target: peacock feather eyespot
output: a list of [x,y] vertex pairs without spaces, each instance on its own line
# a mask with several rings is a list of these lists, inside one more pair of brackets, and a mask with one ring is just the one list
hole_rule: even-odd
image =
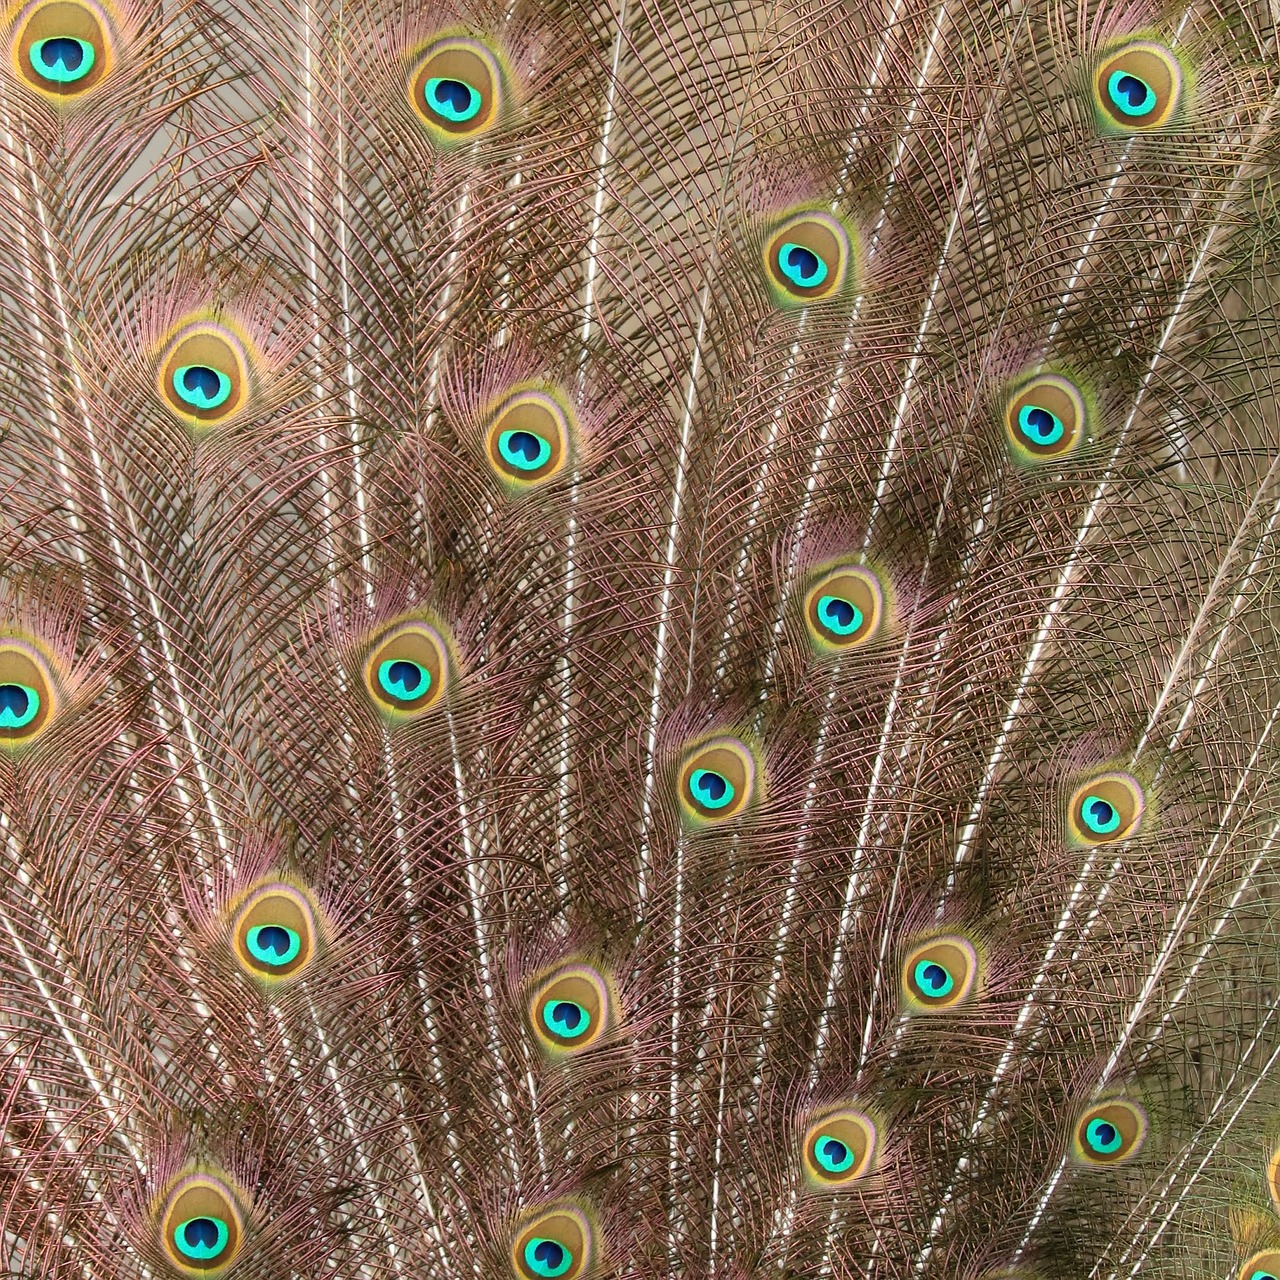
[[310,965],[316,953],[318,938],[316,910],[305,894],[295,886],[274,880],[253,888],[232,917],[232,947],[237,962],[251,977],[271,983],[294,978]]
[[802,1141],[802,1163],[807,1183],[815,1189],[836,1189],[852,1183],[863,1177],[873,1166],[878,1138],[876,1126],[864,1112],[850,1108],[843,1108],[825,1114],[807,1125]]
[[180,1180],[165,1199],[159,1218],[161,1244],[168,1259],[178,1270],[189,1274],[212,1275],[227,1267],[237,1256],[243,1239],[243,1222],[237,1194],[230,1182],[212,1174],[192,1174]]
[[1124,839],[1135,833],[1140,827],[1145,805],[1144,791],[1137,780],[1127,773],[1117,771],[1098,774],[1076,788],[1068,801],[1067,819],[1071,840],[1078,845],[1094,846]]
[[486,457],[497,478],[510,495],[519,496],[547,482],[562,471],[572,448],[573,416],[569,405],[547,390],[526,388],[510,391],[494,408],[486,437]]
[[58,710],[58,697],[49,663],[35,647],[12,638],[0,638],[0,747],[12,751],[21,749],[34,741],[45,731]]
[[409,101],[416,115],[436,143],[446,148],[461,145],[488,132],[501,118],[505,106],[507,77],[500,56],[483,42],[465,35],[439,38],[417,53],[409,80]]
[[575,1280],[589,1271],[594,1261],[594,1232],[586,1214],[575,1205],[561,1204],[526,1219],[513,1236],[510,1253],[513,1273],[520,1280]]
[[755,756],[745,743],[736,738],[725,736],[706,740],[686,750],[678,773],[678,797],[685,817],[695,825],[702,826],[724,822],[739,816],[755,799],[757,768]]
[[763,257],[765,275],[776,302],[784,306],[806,306],[829,299],[842,291],[850,275],[853,256],[853,235],[841,220],[824,210],[806,210],[793,214],[771,230],[765,239]]
[[902,982],[905,1001],[910,1008],[923,1012],[946,1010],[960,1005],[972,994],[978,973],[977,951],[969,940],[960,935],[946,935],[932,938],[913,947],[908,953],[903,965]]
[[1238,1272],[1238,1280],[1280,1280],[1280,1249],[1269,1249],[1255,1253],[1244,1262]]
[[367,691],[378,709],[393,719],[400,720],[417,717],[437,705],[446,692],[449,676],[448,648],[442,633],[423,621],[410,621],[399,624],[381,636],[370,648],[364,663],[364,679]]
[[29,5],[17,20],[11,48],[11,64],[16,75],[25,84],[49,100],[67,106],[90,93],[112,71],[115,61],[112,22],[106,11],[85,0],[52,0],[48,3]]
[[828,570],[816,579],[806,592],[804,613],[806,628],[814,649],[820,654],[840,654],[859,647],[875,638],[881,628],[885,611],[884,591],[877,574],[860,565],[842,565]]
[[1158,129],[1170,122],[1179,110],[1185,93],[1186,74],[1177,57],[1163,45],[1152,41],[1135,39],[1113,48],[1099,60],[1093,78],[1094,105],[1101,127],[1108,132],[1132,133]]
[[1034,465],[1068,456],[1087,438],[1090,415],[1084,393],[1074,382],[1058,374],[1042,373],[1021,382],[1006,399],[1003,417],[1008,446],[1015,459],[1027,465]]
[[173,414],[193,429],[204,429],[230,421],[248,403],[250,388],[249,370],[251,362],[245,342],[226,324],[198,320],[184,323],[170,333],[158,365],[156,391],[161,400]]
[[561,966],[542,976],[532,987],[527,1006],[529,1023],[538,1046],[552,1056],[578,1053],[594,1045],[616,1019],[616,1003],[607,977],[593,966],[581,963],[569,963]]
[[1089,1106],[1077,1119],[1073,1135],[1073,1153],[1078,1161],[1087,1165],[1119,1164],[1137,1154],[1145,1138],[1148,1124],[1146,1114],[1139,1106],[1125,1099],[1111,1099]]

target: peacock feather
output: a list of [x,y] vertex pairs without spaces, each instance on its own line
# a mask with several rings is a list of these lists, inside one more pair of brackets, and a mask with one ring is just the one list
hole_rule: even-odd
[[14,0],[0,25],[0,1254],[5,1275],[50,1280],[600,1280],[643,1276],[860,1280],[1276,1280],[1280,1275],[1280,411],[1280,8],[1258,0],[505,0]]

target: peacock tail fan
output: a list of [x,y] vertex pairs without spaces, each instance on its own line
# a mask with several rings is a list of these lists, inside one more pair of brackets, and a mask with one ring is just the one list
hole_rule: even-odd
[[0,991],[0,1255],[6,1275],[52,1280],[704,1277],[911,1280],[1280,1280],[1280,917],[1276,905],[1280,522],[1280,53],[1276,12],[1261,2],[661,0],[16,0],[0,14]]

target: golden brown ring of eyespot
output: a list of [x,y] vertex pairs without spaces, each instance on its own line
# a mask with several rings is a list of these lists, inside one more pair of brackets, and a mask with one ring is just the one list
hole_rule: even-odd
[[[1183,70],[1176,57],[1161,44],[1144,40],[1135,40],[1111,51],[1100,60],[1094,79],[1095,104],[1108,126],[1125,132],[1144,131],[1159,128],[1168,122],[1179,105],[1184,85]],[[1139,83],[1146,91],[1145,100],[1137,104],[1142,109],[1136,112],[1129,94],[1120,92],[1131,81],[1135,92]]]
[[[764,253],[764,268],[779,300],[807,304],[831,297],[843,287],[849,268],[851,253],[849,233],[837,218],[822,211],[806,211],[792,215],[772,231],[767,238]],[[805,251],[814,258],[813,283],[806,283],[804,274],[789,260],[795,256],[795,250]]]
[[1267,1186],[1274,1207],[1280,1213],[1280,1142],[1277,1143],[1268,1162],[1267,1173]]
[[875,574],[863,566],[849,565],[830,570],[817,579],[805,594],[805,620],[810,639],[818,649],[829,652],[839,652],[857,648],[875,637],[880,628],[884,610],[884,590]]
[[49,670],[41,656],[32,648],[17,641],[0,639],[0,747],[21,748],[43,732],[57,711],[57,697]]
[[1077,844],[1091,846],[1114,842],[1131,836],[1139,829],[1145,806],[1144,792],[1136,779],[1124,772],[1116,771],[1096,775],[1075,789],[1068,802],[1067,818],[1071,838]]
[[[232,928],[233,949],[237,960],[250,975],[258,979],[279,980],[294,977],[309,965],[315,954],[317,929],[314,911],[304,895],[292,886],[282,883],[269,883],[254,889],[233,917]],[[262,935],[273,927],[288,934],[286,947],[282,951],[275,937]]]
[[[53,102],[66,104],[86,95],[112,71],[115,59],[109,24],[94,6],[72,0],[51,0],[51,3],[30,5],[25,17],[19,20],[10,51],[12,67],[20,81]],[[64,61],[55,59],[46,75],[37,70],[39,45],[50,40],[74,41],[88,47],[89,66],[83,71],[68,72]]]
[[434,707],[444,695],[449,674],[445,641],[434,628],[423,622],[407,622],[395,627],[372,646],[365,661],[363,674],[366,687],[376,706],[384,712],[398,718],[414,717]]
[[877,1128],[866,1114],[856,1109],[846,1108],[827,1113],[810,1122],[805,1131],[802,1147],[802,1157],[806,1178],[812,1186],[831,1189],[852,1183],[864,1176],[873,1167],[878,1139]]
[[[486,454],[491,467],[508,488],[518,490],[544,483],[563,469],[568,452],[568,417],[565,407],[544,391],[525,389],[511,394],[498,405],[486,435]],[[538,450],[531,459],[527,455],[528,442],[537,442]]]
[[752,753],[740,740],[726,736],[703,742],[684,754],[678,777],[678,796],[686,816],[699,823],[716,823],[737,817],[752,800],[755,787],[756,766]]
[[[915,946],[909,951],[903,964],[902,977],[903,990],[908,1004],[921,1011],[943,1010],[953,1008],[964,1002],[973,991],[978,969],[976,949],[969,940],[959,935],[950,935],[930,939]],[[931,983],[931,967],[941,969],[946,978]]]
[[[193,1174],[182,1179],[170,1192],[160,1215],[160,1237],[168,1260],[178,1269],[189,1274],[206,1275],[222,1270],[235,1259],[243,1239],[243,1220],[235,1197],[226,1183],[213,1175]],[[183,1229],[189,1224],[204,1222],[218,1224],[217,1243],[221,1245],[211,1252],[207,1235],[198,1234],[192,1240]],[[178,1234],[181,1230],[184,1234],[181,1243]]]
[[1238,1280],[1260,1280],[1260,1276],[1280,1280],[1280,1249],[1266,1249],[1253,1254],[1243,1263],[1238,1272]]
[[[459,143],[483,134],[497,122],[502,108],[503,80],[501,66],[495,54],[480,42],[462,37],[438,40],[420,54],[409,80],[409,101],[416,115],[439,141]],[[428,85],[439,80],[466,85],[481,98],[478,107],[464,119],[455,119],[428,106]]]
[[[585,1214],[573,1206],[559,1205],[523,1222],[513,1237],[510,1254],[513,1273],[520,1280],[573,1280],[590,1270],[594,1259],[594,1233]],[[535,1270],[527,1256],[540,1240],[553,1241],[569,1254],[567,1265],[555,1270]]]
[[[160,361],[156,385],[160,398],[178,418],[196,427],[208,427],[228,421],[242,408],[247,398],[249,382],[247,357],[239,340],[221,326],[211,322],[190,324],[180,328],[167,345]],[[211,402],[203,405],[194,395],[184,400],[178,391],[179,380],[190,376],[182,371],[202,368],[227,381],[207,399]]]
[[[1005,403],[1004,424],[1009,445],[1018,455],[1034,461],[1063,457],[1074,451],[1083,437],[1087,414],[1084,398],[1079,390],[1069,379],[1057,374],[1040,374],[1021,384]],[[1036,409],[1044,410],[1058,420],[1048,428],[1054,439],[1042,443],[1035,438],[1035,433],[1022,425],[1020,419],[1025,411],[1034,415]]]
[[[612,1001],[605,977],[591,966],[583,964],[568,964],[557,969],[537,982],[532,989],[527,1008],[530,1025],[540,1045],[552,1053],[576,1053],[589,1047],[608,1029],[612,1021]],[[571,1016],[558,1014],[558,1005],[577,1006]]]
[[1123,1162],[1137,1153],[1144,1141],[1147,1129],[1147,1117],[1141,1108],[1125,1099],[1112,1099],[1089,1106],[1079,1117],[1073,1130],[1073,1148],[1077,1159],[1086,1164],[1105,1165]]

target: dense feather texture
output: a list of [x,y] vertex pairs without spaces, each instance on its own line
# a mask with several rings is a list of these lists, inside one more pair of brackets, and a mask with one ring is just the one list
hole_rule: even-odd
[[1277,420],[1277,18],[1265,5],[863,0],[443,3],[34,0],[6,11],[0,97],[0,834],[0,1228],[8,1273],[23,1276],[715,1276],[1263,1276],[1280,1251],[1275,884]]

